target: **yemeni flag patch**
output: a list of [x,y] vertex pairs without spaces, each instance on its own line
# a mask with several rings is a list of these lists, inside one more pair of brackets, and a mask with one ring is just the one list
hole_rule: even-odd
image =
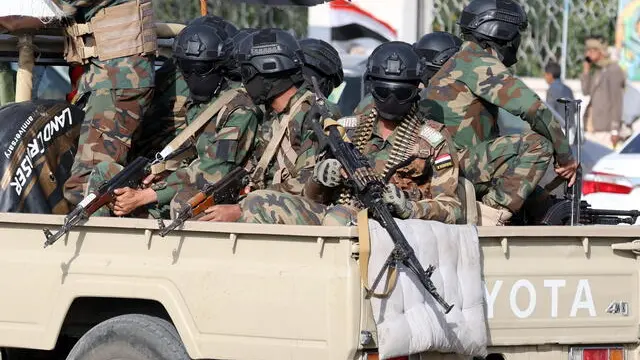
[[452,158],[450,154],[442,154],[435,159],[434,164],[436,168],[437,171],[442,170],[453,166],[453,162]]

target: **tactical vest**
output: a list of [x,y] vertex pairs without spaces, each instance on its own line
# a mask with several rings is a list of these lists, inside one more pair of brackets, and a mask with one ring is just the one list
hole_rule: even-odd
[[87,64],[90,58],[96,58],[101,61],[135,55],[155,54],[157,47],[157,38],[154,21],[154,13],[151,0],[137,0],[106,8],[97,12],[95,16],[88,22],[84,23],[75,22],[65,28],[64,56],[66,61],[71,64]]

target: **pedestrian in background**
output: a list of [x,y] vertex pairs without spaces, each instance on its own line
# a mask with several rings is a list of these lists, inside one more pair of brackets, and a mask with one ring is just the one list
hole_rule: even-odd
[[591,36],[585,40],[585,60],[583,64],[583,71],[581,78],[582,94],[590,96],[590,101],[587,106],[584,118],[586,138],[613,149],[621,139],[619,132],[621,128],[626,77],[624,72],[616,62],[610,59],[606,43],[601,36]]
[[558,63],[551,61],[546,65],[545,70],[544,77],[549,86],[546,97],[546,101],[549,107],[553,108],[557,112],[564,118],[565,114],[563,105],[557,102],[558,99],[563,98],[574,99],[574,95],[571,89],[561,81],[561,68]]

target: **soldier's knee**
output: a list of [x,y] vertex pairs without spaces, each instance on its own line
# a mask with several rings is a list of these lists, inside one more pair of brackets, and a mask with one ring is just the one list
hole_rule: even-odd
[[355,208],[344,206],[338,205],[328,210],[322,221],[322,226],[351,226],[357,224],[357,211]]

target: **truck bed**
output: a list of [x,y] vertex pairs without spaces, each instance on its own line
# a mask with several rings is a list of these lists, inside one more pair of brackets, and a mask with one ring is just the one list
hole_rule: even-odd
[[[150,300],[162,306],[176,327],[191,357],[195,359],[217,358],[250,359],[356,359],[360,352],[360,330],[376,332],[366,302],[363,298],[357,262],[357,228],[187,222],[184,228],[161,238],[153,232],[158,228],[155,220],[115,218],[93,218],[47,249],[43,249],[43,227],[55,228],[63,223],[63,216],[27,214],[0,214],[0,289],[0,346],[51,350],[69,320],[73,300],[90,298]],[[489,323],[490,345],[496,348],[586,344],[635,344],[638,338],[638,267],[635,253],[625,250],[612,250],[611,244],[628,242],[640,238],[640,228],[628,226],[592,226],[588,227],[519,227],[479,228]],[[606,312],[611,303],[618,304],[618,311]],[[108,310],[102,309],[84,309],[89,314]]]

